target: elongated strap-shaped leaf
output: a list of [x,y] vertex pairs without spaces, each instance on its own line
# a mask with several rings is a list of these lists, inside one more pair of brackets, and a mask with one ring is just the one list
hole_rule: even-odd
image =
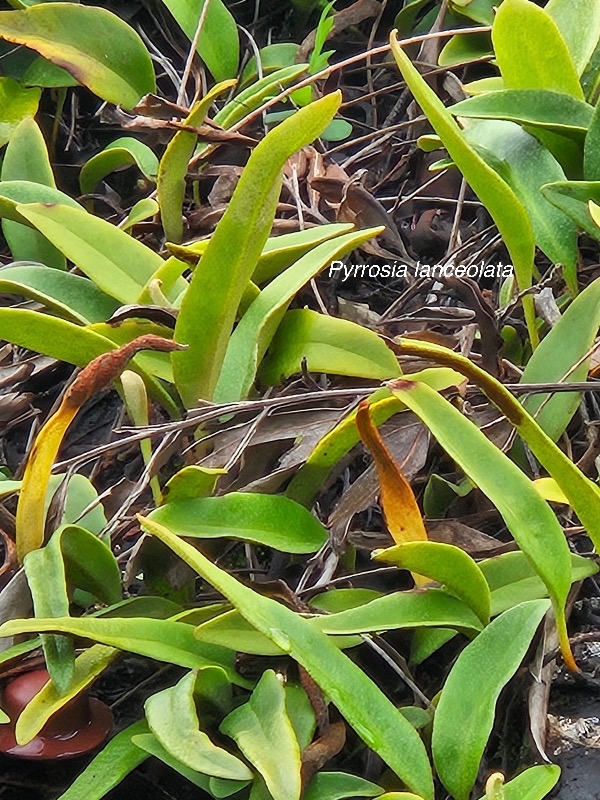
[[153,695],[145,702],[145,713],[151,731],[167,751],[191,769],[209,775],[237,780],[251,780],[253,774],[240,759],[213,743],[205,732],[200,730],[194,695],[197,673],[191,671],[175,685]]
[[350,233],[318,245],[272,281],[258,296],[245,313],[231,336],[214,396],[215,402],[223,403],[246,399],[253,385],[257,368],[273,338],[275,332],[295,294],[314,277],[332,262],[382,232],[385,228],[373,228]]
[[443,688],[434,719],[432,745],[435,764],[442,783],[456,800],[467,800],[477,777],[481,759],[494,722],[496,702],[501,691],[517,670],[549,605],[547,601],[542,600],[522,604],[506,612],[495,620],[471,643],[460,654]]
[[219,497],[205,497],[169,502],[150,513],[148,518],[167,527],[180,536],[198,538],[214,538],[231,537],[260,544],[290,553],[308,553],[317,551],[327,540],[327,532],[320,522],[302,506],[286,497],[254,493],[237,493],[233,492]]
[[240,301],[270,232],[280,192],[283,166],[291,155],[320,135],[333,118],[341,103],[341,95],[335,92],[302,109],[268,133],[252,153],[224,215],[217,226],[200,264],[194,272],[190,286],[183,300],[175,331],[176,340],[190,347],[173,358],[174,375],[181,397],[187,407],[192,407],[201,399],[212,399]]
[[154,521],[140,518],[143,528],[166,544],[235,605],[246,619],[305,668],[360,736],[408,786],[421,794],[425,800],[433,800],[433,781],[426,751],[416,731],[362,670],[343,654],[315,627],[292,611],[270,598],[259,595],[213,564],[194,548]]
[[304,358],[309,371],[352,376],[376,380],[400,374],[400,369],[395,355],[375,332],[356,323],[318,313],[310,309],[293,309],[286,314],[273,339],[269,353],[262,363],[259,373],[259,379],[269,385],[278,384],[284,378],[301,371]]
[[[169,242],[178,243],[182,241],[184,229],[182,215],[182,208],[185,195],[186,177],[189,162],[193,155],[198,137],[194,132],[181,130],[177,132],[168,145],[162,157],[158,171],[157,186],[157,197],[161,213],[161,220],[165,236]],[[200,127],[204,121],[215,99],[225,91],[235,85],[235,81],[226,81],[215,86],[200,100],[194,106],[184,121],[187,126]]]
[[424,591],[408,592],[398,592],[378,598],[358,607],[314,619],[312,623],[326,634],[343,635],[391,630],[400,628],[431,627],[446,626],[473,632],[481,630],[482,624],[475,614],[460,600],[439,589],[429,589]]
[[600,198],[600,181],[560,181],[547,184],[542,187],[542,192],[547,199],[566,214],[572,218],[580,229],[584,231],[594,238],[600,241],[600,229],[591,216],[588,205],[589,201],[592,200],[597,203]]
[[408,542],[383,550],[373,551],[372,556],[375,560],[394,564],[401,568],[408,569],[443,584],[473,610],[484,625],[489,622],[491,601],[490,590],[482,571],[473,559],[465,552],[459,548],[449,544],[434,542]]
[[29,220],[18,212],[17,207],[20,204],[40,203],[65,205],[77,209],[83,209],[77,202],[67,195],[54,187],[27,180],[3,180],[0,184],[0,217],[7,220],[12,220],[33,229],[36,228]]
[[[401,72],[416,100],[422,108],[434,130],[441,139],[451,158],[493,218],[505,242],[513,263],[518,284],[522,290],[531,284],[535,246],[535,241],[532,226],[525,208],[509,186],[477,153],[467,141],[451,114],[412,64],[393,32],[391,38],[392,52]],[[530,298],[524,298],[523,305],[531,341],[535,348],[538,340],[533,302]]]
[[92,760],[66,791],[60,796],[59,800],[80,800],[84,797],[88,800],[101,800],[129,774],[149,757],[149,753],[134,744],[132,740],[135,736],[148,734],[148,726],[145,720],[141,720],[126,728],[115,736]]
[[105,293],[123,303],[135,303],[149,277],[162,263],[161,256],[109,223],[82,210],[58,205],[39,204],[18,205],[17,211],[27,219]]
[[556,23],[546,11],[528,0],[504,0],[496,15],[492,31],[492,40],[498,65],[507,89],[544,89],[563,93],[584,100],[577,70],[565,41]]
[[321,771],[316,774],[304,792],[304,800],[341,800],[345,798],[368,797],[377,797],[384,793],[382,789],[375,784],[353,775],[342,773]]
[[446,400],[427,386],[409,381],[397,381],[393,390],[398,397],[422,419],[445,450],[460,466],[466,474],[496,506],[519,547],[531,560],[537,572],[546,585],[554,607],[563,655],[571,668],[575,668],[569,645],[565,616],[565,603],[571,583],[571,565],[568,545],[562,529],[550,507],[539,495],[526,475],[475,426]]
[[[32,118],[23,120],[14,132],[6,150],[2,166],[2,182],[19,181],[27,181],[55,188],[55,182],[44,138],[36,122]],[[66,265],[65,257],[38,232],[5,218],[2,223],[2,229],[15,261],[33,261],[64,270]]]
[[108,145],[100,152],[90,158],[82,167],[79,177],[81,193],[85,194],[93,192],[100,181],[115,171],[135,165],[148,180],[152,181],[156,179],[158,168],[158,159],[150,147],[139,140],[132,137],[120,137]]
[[579,75],[582,74],[592,56],[600,38],[600,5],[594,0],[549,0],[544,9],[557,25],[563,38],[566,43]]
[[[393,539],[399,545],[406,542],[427,540],[427,534],[422,516],[413,491],[409,482],[385,445],[377,427],[372,420],[369,401],[364,399],[359,405],[356,417],[357,428],[363,442],[371,454],[377,471],[380,492],[380,503],[387,528]],[[415,573],[413,577],[417,585],[428,582],[427,578]]]
[[302,788],[301,783],[301,752],[294,730],[286,709],[285,689],[273,670],[266,670],[254,690],[248,702],[232,711],[222,722],[219,730],[234,740],[248,761],[258,770],[266,784],[273,800],[300,800]]
[[[286,491],[287,496],[306,506],[311,506],[314,499],[325,483],[328,476],[333,468],[360,440],[356,423],[356,409],[347,416],[329,433],[325,435],[317,445],[305,463],[291,481]],[[370,397],[371,415],[375,425],[380,425],[395,414],[405,409],[404,405],[390,393],[387,388],[377,389]],[[441,390],[460,384],[462,379],[459,373],[449,369],[426,369],[418,373],[411,374],[411,380],[423,380],[436,389]]]
[[0,105],[2,109],[2,119],[0,123],[0,147],[8,143],[15,130],[24,119],[34,117],[37,111],[41,95],[40,88],[26,88],[16,81],[9,77],[0,77]]
[[[593,345],[600,327],[600,279],[596,279],[574,299],[556,324],[545,337],[527,364],[520,381],[526,384],[584,381],[588,375],[590,356],[586,357]],[[524,398],[523,405],[552,440],[556,441],[563,433],[579,406],[581,393],[560,392],[550,396],[544,392]]]
[[[503,786],[503,800],[544,800],[558,782],[561,772],[561,768],[553,763],[531,767]],[[486,798],[480,798],[480,800],[486,800]]]
[[476,383],[514,426],[543,466],[557,482],[590,535],[596,547],[600,547],[600,489],[582,473],[572,461],[562,452],[514,397],[501,383],[467,359],[443,347],[427,344],[414,344],[408,340],[402,340],[402,351],[434,359],[443,364],[454,367]]
[[[154,73],[150,57],[140,37],[132,27],[107,10],[73,3],[41,3],[21,11],[0,11],[0,38],[31,48],[52,62],[66,69],[80,82],[104,100],[131,109],[145,94],[155,91]],[[111,45],[107,53],[107,41]]]
[[41,730],[49,719],[75,697],[88,688],[99,675],[113,663],[120,654],[119,650],[103,645],[94,645],[85,650],[75,659],[72,679],[69,689],[64,694],[59,693],[53,681],[48,681],[28,704],[19,716],[15,728],[15,737],[18,744],[23,745],[31,741]]
[[239,39],[235,19],[222,0],[171,0],[162,0],[191,42],[194,40],[198,24],[205,5],[209,3],[204,22],[197,46],[198,53],[214,78],[218,81],[235,77],[238,71],[239,53]]
[[453,105],[450,109],[455,116],[507,120],[534,128],[539,127],[580,141],[586,134],[594,113],[593,107],[585,102],[555,91],[527,89],[510,89],[499,91],[495,91],[472,97]]
[[193,626],[184,623],[166,619],[102,617],[58,618],[15,620],[5,623],[0,629],[0,637],[11,636],[17,633],[46,632],[62,633],[95,641],[122,650],[191,669],[200,669],[207,666],[221,666],[232,683],[246,687],[250,683],[236,673],[234,666],[235,655],[231,650],[202,643],[195,638]]
[[85,325],[89,323],[103,321],[109,318],[118,307],[119,303],[99,290],[92,281],[77,275],[52,268],[34,264],[24,264],[0,269],[0,291],[6,294],[22,296],[40,303],[53,313],[69,321]]
[[573,293],[577,293],[577,230],[573,221],[549,202],[541,193],[541,187],[547,183],[564,180],[565,174],[562,167],[549,150],[529,133],[514,123],[502,120],[468,120],[465,136],[480,154],[501,176],[513,190],[526,208],[532,224],[538,246],[553,263],[562,263],[566,282]]

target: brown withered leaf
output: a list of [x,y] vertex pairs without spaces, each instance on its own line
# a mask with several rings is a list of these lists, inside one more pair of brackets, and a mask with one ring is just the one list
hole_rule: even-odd
[[356,420],[357,427],[362,440],[372,454],[377,471],[380,488],[380,500],[386,525],[396,544],[401,544],[406,542],[427,540],[427,532],[411,486],[390,454],[371,418],[368,401],[363,401],[359,404]]

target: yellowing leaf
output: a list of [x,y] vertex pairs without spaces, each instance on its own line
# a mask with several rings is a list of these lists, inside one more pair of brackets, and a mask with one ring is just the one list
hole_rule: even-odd
[[381,504],[387,527],[396,544],[401,544],[406,542],[427,540],[427,535],[421,514],[411,487],[384,444],[377,428],[373,423],[370,414],[368,401],[363,401],[359,406],[356,418],[356,423],[361,439],[372,454],[379,479]]

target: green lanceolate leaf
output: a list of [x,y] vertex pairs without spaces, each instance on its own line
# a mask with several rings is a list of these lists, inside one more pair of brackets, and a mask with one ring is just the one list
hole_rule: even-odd
[[[182,215],[182,209],[185,193],[188,164],[193,155],[198,137],[194,132],[180,130],[170,141],[161,160],[157,180],[157,195],[165,237],[169,242],[178,243],[182,241],[184,229]],[[201,127],[215,99],[225,91],[235,85],[235,81],[226,81],[212,88],[202,99],[197,102],[183,122],[186,126]]]
[[[574,299],[555,326],[551,329],[527,364],[520,381],[526,384],[585,381],[590,363],[590,352],[600,327],[600,279],[596,279]],[[523,400],[523,405],[552,440],[556,441],[563,433],[579,406],[581,393],[557,393],[551,396],[546,393],[534,394]]]
[[584,171],[583,176],[586,181],[600,181],[600,111],[597,105],[588,129],[584,145]]
[[66,791],[62,794],[58,800],[80,800],[84,797],[88,800],[101,800],[131,772],[148,758],[149,753],[136,746],[132,741],[133,737],[149,733],[146,720],[141,720],[128,727],[116,735],[92,760]]
[[[222,0],[210,0],[196,50],[217,82],[237,76],[239,58],[239,39],[235,20]],[[194,40],[201,15],[208,0],[162,0],[190,41]]]
[[270,350],[259,371],[259,379],[267,385],[276,385],[285,378],[301,371],[304,359],[308,371],[352,376],[375,380],[383,380],[400,374],[400,367],[394,354],[376,333],[356,323],[324,315],[309,309],[294,309],[285,315],[272,341]]
[[318,245],[272,281],[258,296],[245,313],[231,336],[214,396],[215,402],[225,403],[246,399],[254,382],[257,368],[268,348],[289,305],[298,291],[330,263],[382,232],[384,228],[372,228],[367,230],[344,235]]
[[72,679],[68,691],[62,694],[58,692],[54,682],[48,681],[28,704],[19,716],[15,728],[15,737],[18,744],[23,745],[31,741],[41,730],[49,719],[75,697],[86,690],[100,674],[112,664],[120,654],[118,650],[102,645],[95,645],[85,650],[75,659]]
[[50,204],[59,204],[82,210],[81,206],[74,200],[56,188],[31,181],[16,180],[0,182],[0,218],[15,221],[32,229],[36,227],[25,217],[18,212],[17,207],[21,204],[39,203]]
[[[149,54],[135,30],[112,13],[104,9],[69,3],[41,3],[21,11],[0,11],[0,38],[33,49],[52,62],[66,69],[81,83],[103,99],[130,109],[138,103],[141,97],[155,89],[154,73]],[[107,53],[107,41],[111,45]]]
[[151,275],[163,262],[158,254],[109,223],[82,210],[63,206],[37,203],[17,206],[17,211],[21,214],[42,233],[70,260],[105,293],[123,303],[134,303]]
[[213,564],[194,548],[152,520],[142,519],[143,528],[164,542],[237,607],[241,614],[253,625],[305,668],[359,735],[410,788],[418,792],[427,800],[433,800],[433,785],[431,771],[424,746],[415,730],[366,674],[309,622],[270,598],[259,595]]
[[[286,491],[287,496],[306,506],[311,506],[317,494],[323,487],[333,468],[360,440],[355,421],[356,417],[356,409],[347,416],[329,433],[324,436],[291,481]],[[404,405],[400,402],[385,387],[375,391],[370,397],[370,411],[373,422],[378,426],[395,414],[405,409]],[[461,383],[462,376],[451,369],[426,369],[411,375],[411,380],[423,380],[439,391]]]
[[489,622],[490,612],[490,591],[481,569],[469,555],[459,548],[448,544],[428,541],[426,542],[409,542],[373,552],[372,557],[378,561],[394,564],[399,567],[424,576],[443,584],[454,594],[473,610],[484,625]]
[[220,666],[225,670],[230,680],[237,685],[247,686],[247,682],[234,671],[234,653],[223,648],[201,644],[193,635],[194,629],[191,625],[167,619],[90,617],[75,618],[66,617],[51,619],[14,620],[2,626],[0,636],[11,636],[17,632],[55,632],[90,639],[115,648],[191,669],[200,669],[207,666]]
[[34,300],[42,305],[50,312],[71,322],[84,325],[107,320],[119,306],[117,301],[100,291],[92,281],[78,275],[39,265],[21,264],[0,269],[0,291],[5,294],[20,296]]
[[[26,118],[16,128],[6,149],[1,172],[2,182],[17,181],[27,181],[55,188],[55,182],[44,138],[36,122],[31,118]],[[66,265],[64,256],[36,231],[6,218],[2,223],[2,229],[15,261],[33,261],[63,270]]]
[[286,708],[285,688],[273,670],[266,670],[254,690],[248,702],[231,712],[223,721],[219,730],[234,740],[245,757],[260,773],[268,788],[273,800],[300,800],[301,792],[301,751]]
[[588,205],[590,200],[597,203],[600,199],[600,181],[560,181],[547,184],[542,187],[542,194],[554,205],[575,221],[578,227],[596,239],[600,240],[600,229],[591,216]]
[[24,88],[21,84],[9,77],[0,77],[0,147],[8,143],[23,119],[32,118],[37,113],[41,92],[38,88]]
[[430,589],[422,592],[397,592],[371,601],[360,607],[313,619],[313,624],[325,633],[335,635],[373,632],[404,628],[447,626],[472,632],[481,630],[482,624],[475,614],[460,600],[439,589]]
[[507,89],[543,89],[567,94],[579,99],[584,100],[577,70],[565,41],[556,23],[546,11],[528,0],[504,0],[496,15],[492,31],[492,39],[497,62]]
[[545,11],[550,15],[558,27],[562,36],[566,43],[578,73],[581,76],[591,58],[600,38],[600,6],[593,0],[549,0],[545,7]]
[[471,643],[460,654],[443,688],[434,719],[432,742],[434,761],[442,783],[456,800],[468,800],[477,776],[484,750],[494,722],[496,702],[501,691],[517,670],[549,605],[547,601],[534,601],[514,607],[496,619]]
[[440,444],[466,474],[496,506],[519,547],[531,560],[538,574],[546,585],[554,606],[564,658],[569,659],[570,653],[565,616],[565,603],[571,583],[571,567],[569,550],[563,531],[550,507],[538,494],[528,477],[471,422],[436,392],[423,384],[408,381],[395,383],[394,394],[422,419]]
[[482,156],[501,176],[513,190],[526,208],[532,224],[538,246],[552,262],[562,264],[566,282],[573,293],[577,292],[577,229],[572,220],[550,203],[540,192],[544,184],[565,179],[565,173],[557,160],[537,139],[514,123],[501,120],[469,121],[465,135]]
[[375,784],[353,775],[336,772],[326,772],[322,771],[317,773],[309,784],[305,791],[304,800],[344,800],[344,798],[371,797],[377,797],[383,794],[383,790]]
[[190,347],[176,354],[172,359],[177,386],[186,407],[193,407],[201,398],[209,400],[213,396],[240,301],[269,235],[280,192],[283,166],[292,154],[315,139],[333,118],[339,107],[341,96],[335,92],[299,111],[291,118],[270,131],[253,151],[228,206],[213,235],[199,265],[194,272],[190,286],[183,300],[175,331],[175,340]]
[[[440,137],[451,158],[493,218],[507,246],[514,268],[519,287],[524,290],[531,284],[535,244],[534,234],[526,209],[510,187],[478,154],[467,141],[451,114],[418,72],[402,49],[393,33],[391,43],[394,57],[407,84],[435,131]],[[531,301],[525,299],[524,306],[530,337],[534,347],[538,339],[535,324],[535,311]]]
[[[560,779],[561,767],[552,764],[535,766],[528,769],[509,782],[503,785],[503,800],[544,800]],[[479,800],[486,800],[485,797]]]
[[286,497],[254,493],[239,493],[234,492],[218,497],[207,497],[169,502],[149,514],[150,519],[167,527],[178,535],[193,538],[218,538],[231,537],[264,545],[284,552],[297,553],[311,553],[319,549],[327,540],[327,531],[316,518],[302,506]]
[[200,730],[194,695],[197,673],[191,671],[174,686],[152,695],[145,703],[145,713],[151,731],[166,750],[189,768],[207,775],[238,780],[251,780],[252,774],[240,759],[213,743],[205,732]]
[[94,191],[98,183],[113,172],[135,165],[149,181],[155,181],[158,170],[158,160],[155,154],[146,144],[132,137],[121,137],[112,142],[85,163],[80,172],[79,181],[82,194],[87,194]]
[[497,119],[510,121],[532,128],[540,128],[580,141],[584,138],[595,111],[591,105],[568,95],[553,91],[538,89],[509,89],[501,91],[494,91],[469,98],[453,105],[450,109],[455,116],[488,119]]

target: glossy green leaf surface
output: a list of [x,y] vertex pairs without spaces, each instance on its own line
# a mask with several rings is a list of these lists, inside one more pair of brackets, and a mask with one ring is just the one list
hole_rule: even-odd
[[8,77],[0,77],[0,147],[4,145],[9,141],[22,120],[35,116],[41,95],[41,91],[36,88],[25,88],[16,81]]
[[316,774],[307,787],[304,796],[304,800],[344,800],[344,798],[371,797],[377,797],[384,793],[382,789],[375,784],[353,775],[339,772],[327,772],[323,771]]
[[163,262],[158,254],[109,223],[82,210],[58,205],[36,204],[18,205],[17,210],[28,220],[105,293],[123,303],[134,303],[151,275]]
[[74,274],[43,266],[23,264],[0,269],[0,291],[6,294],[26,297],[42,304],[49,311],[71,322],[84,325],[107,320],[119,306],[118,302],[101,291],[88,279]]
[[18,204],[40,203],[65,205],[76,209],[81,209],[80,205],[70,197],[56,188],[32,181],[14,180],[16,181],[0,181],[0,217],[18,222],[31,228],[35,227],[31,222],[18,212],[17,208]]
[[581,75],[591,58],[600,38],[600,6],[593,0],[549,0],[545,7],[545,11],[553,19],[566,43],[578,73]]
[[508,89],[501,91],[493,91],[471,97],[450,107],[454,116],[488,119],[498,119],[510,121],[533,128],[540,128],[581,141],[585,136],[595,111],[591,105],[567,95],[552,91],[540,89]]
[[448,590],[462,600],[477,616],[484,625],[489,622],[491,601],[489,587],[481,570],[474,560],[464,550],[449,544],[428,541],[426,542],[409,542],[373,552],[372,556],[375,560],[393,564],[399,567],[429,578],[446,586]]
[[[524,383],[544,383],[586,381],[590,358],[585,356],[590,352],[600,327],[600,278],[593,282],[576,297],[562,315],[560,319],[544,338],[526,366],[520,381]],[[523,399],[523,405],[552,440],[556,441],[563,433],[578,408],[581,396],[579,392],[567,393],[557,393],[549,397],[547,393],[536,394]]]
[[[189,162],[193,155],[198,137],[191,131],[179,130],[170,141],[161,159],[157,179],[157,195],[165,237],[169,242],[178,243],[182,241],[184,229],[183,216],[183,204],[185,196],[186,180]],[[198,128],[202,125],[213,103],[218,96],[234,85],[234,81],[228,81],[216,85],[197,102],[183,121],[185,125]]]
[[253,272],[270,232],[282,182],[281,172],[286,161],[297,150],[313,141],[323,130],[338,110],[341,99],[339,92],[327,96],[296,113],[293,117],[271,130],[253,151],[224,214],[217,226],[199,266],[195,270],[188,290],[183,300],[175,329],[176,340],[189,346],[187,350],[172,354],[173,368],[178,389],[186,407],[193,407],[201,398],[210,399],[214,393],[239,304],[246,286]]
[[147,721],[151,731],[164,748],[175,758],[191,769],[209,775],[237,780],[251,780],[252,773],[240,759],[213,743],[205,732],[200,730],[194,695],[197,673],[191,671],[174,686],[160,691],[147,699],[144,707]]
[[261,677],[248,702],[232,711],[223,721],[219,730],[234,740],[245,757],[260,773],[268,788],[273,800],[300,800],[301,792],[301,752],[294,730],[286,709],[286,699],[284,686],[273,670],[266,670]]
[[19,744],[25,744],[32,740],[40,731],[52,715],[56,713],[80,693],[86,690],[98,676],[113,663],[120,654],[118,650],[102,645],[94,645],[85,650],[75,659],[73,675],[68,691],[62,694],[58,692],[56,686],[52,681],[48,681],[28,704],[19,716],[15,729],[15,736]]
[[309,371],[351,376],[377,380],[382,380],[400,375],[400,368],[393,352],[376,333],[359,324],[318,313],[309,309],[294,309],[285,315],[272,341],[270,349],[259,370],[259,380],[268,385],[277,385],[285,378],[301,371],[304,358]]
[[[40,129],[34,119],[26,118],[17,126],[7,146],[2,165],[1,176],[2,182],[15,181],[27,181],[55,188],[55,182],[44,138]],[[36,231],[6,218],[2,223],[2,229],[15,261],[33,261],[61,269],[65,268],[65,257]]]
[[434,760],[440,779],[448,791],[458,800],[468,800],[477,775],[485,747],[493,725],[497,700],[501,691],[517,670],[549,605],[548,601],[532,601],[515,607],[494,620],[482,633],[461,652],[444,685],[434,718],[432,744]]
[[497,61],[506,89],[543,89],[564,93],[583,100],[583,95],[576,66],[557,25],[548,12],[528,0],[504,0],[497,12],[492,30],[492,40]]
[[[560,777],[561,771],[559,765],[548,764],[531,767],[503,786],[504,800],[543,800],[556,785]],[[485,797],[479,800],[486,800]]]
[[597,239],[600,239],[600,229],[590,215],[588,204],[591,199],[597,203],[600,199],[600,181],[560,181],[542,186],[542,194],[554,205],[570,217],[580,229]]
[[60,795],[59,800],[80,800],[84,797],[88,800],[100,800],[122,781],[122,779],[148,758],[148,753],[133,744],[132,737],[148,733],[147,721],[141,720],[129,726],[112,738],[106,746],[97,754],[66,791]]
[[219,497],[207,497],[169,502],[151,512],[148,518],[167,527],[180,536],[196,538],[218,538],[231,537],[264,545],[284,552],[297,553],[316,552],[327,540],[327,531],[316,518],[302,506],[286,497],[266,494],[233,492]]
[[[515,271],[520,289],[526,289],[531,283],[535,245],[534,233],[525,208],[514,192],[506,183],[479,155],[467,141],[450,113],[413,65],[392,33],[392,52],[401,72],[416,100],[422,108],[435,132],[439,135],[450,156],[494,220],[508,249]],[[536,340],[533,304],[525,299],[524,305],[529,331],[535,346]]]
[[18,632],[52,632],[87,638],[112,647],[192,669],[215,665],[220,666],[226,671],[230,680],[238,685],[246,685],[246,681],[234,671],[234,653],[225,649],[203,644],[194,638],[194,628],[190,625],[172,620],[129,617],[125,618],[82,617],[78,618],[63,617],[54,619],[12,620],[0,628],[0,636],[11,636]]
[[143,528],[164,542],[237,607],[246,619],[305,668],[358,734],[410,788],[415,789],[427,800],[433,800],[433,782],[426,750],[416,731],[362,670],[343,654],[319,631],[310,623],[276,601],[256,593],[213,564],[194,548],[154,521],[141,519]]
[[431,626],[436,627],[446,626],[469,631],[480,631],[483,625],[476,615],[460,600],[438,589],[429,589],[422,592],[396,592],[365,604],[357,608],[316,618],[311,623],[327,634],[349,634],[373,632],[404,628]]
[[489,165],[495,169],[513,190],[525,207],[532,224],[537,244],[553,263],[562,263],[566,282],[574,294],[577,289],[577,230],[573,221],[548,201],[541,192],[542,186],[547,183],[564,180],[565,174],[561,166],[548,149],[530,134],[514,123],[501,120],[489,121],[469,121],[465,135]]
[[583,176],[586,181],[600,181],[600,111],[597,105],[589,125],[584,145],[584,157]]
[[383,228],[372,228],[343,235],[318,245],[272,281],[258,296],[245,313],[235,329],[230,339],[214,396],[215,402],[225,403],[246,399],[254,383],[257,368],[268,348],[289,305],[298,291],[331,263],[380,233]]
[[406,381],[406,389],[394,390],[394,394],[422,419],[443,448],[460,466],[465,473],[495,505],[520,548],[531,560],[538,574],[547,587],[553,603],[562,643],[566,638],[565,603],[571,583],[571,567],[569,550],[563,531],[550,507],[539,495],[526,475],[485,436],[482,432],[447,401],[426,385]]
[[[0,11],[0,37],[16,44],[26,45],[54,63],[68,70],[77,80],[103,99],[130,109],[146,94],[155,90],[154,70],[148,53],[136,30],[106,9],[66,3],[42,3],[21,11]],[[109,53],[106,48],[106,41],[111,43]]]
[[[238,71],[239,55],[239,40],[236,22],[223,0],[210,0],[196,50],[216,81],[235,77]],[[162,0],[191,42],[194,38],[206,0]]]
[[149,181],[155,181],[158,170],[158,160],[152,149],[138,139],[128,136],[119,138],[112,142],[86,162],[81,170],[79,178],[81,193],[86,194],[94,191],[98,183],[113,172],[135,165]]

